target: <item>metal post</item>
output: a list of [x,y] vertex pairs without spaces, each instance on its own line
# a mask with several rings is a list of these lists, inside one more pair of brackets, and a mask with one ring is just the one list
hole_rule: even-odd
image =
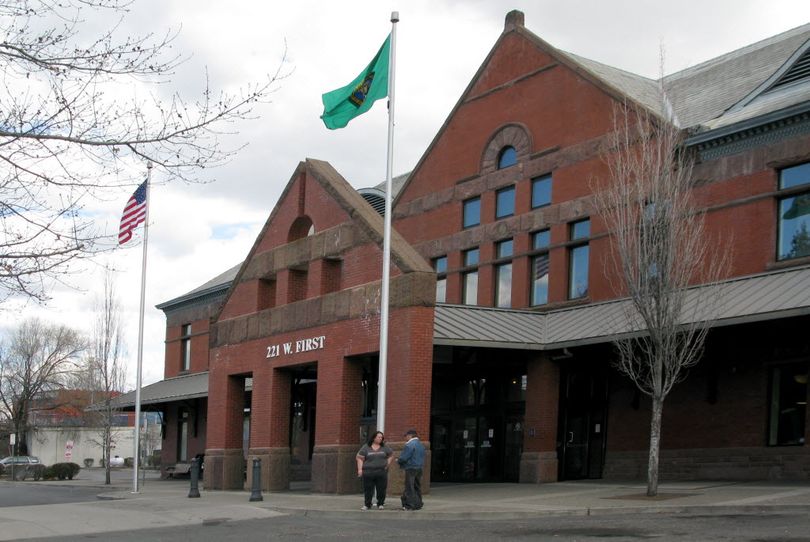
[[200,469],[200,465],[199,460],[196,456],[191,462],[190,485],[190,490],[187,498],[200,498],[200,493],[198,488],[198,484]]
[[252,489],[249,502],[263,501],[261,486],[261,458],[254,458],[253,460]]

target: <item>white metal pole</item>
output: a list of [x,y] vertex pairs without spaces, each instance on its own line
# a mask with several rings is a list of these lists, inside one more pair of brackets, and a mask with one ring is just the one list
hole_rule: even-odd
[[146,205],[144,221],[144,235],[142,261],[141,291],[140,300],[138,346],[136,378],[135,413],[135,425],[134,444],[133,493],[138,493],[139,487],[138,482],[140,439],[141,395],[142,366],[143,354],[143,338],[145,303],[145,294],[147,259],[149,212],[150,204],[150,185],[152,165],[150,161],[147,165],[147,174],[145,196]]
[[381,292],[380,342],[377,417],[377,430],[385,432],[387,370],[389,299],[391,229],[393,152],[395,107],[395,85],[396,35],[396,25],[399,21],[399,12],[392,12],[391,17],[392,26],[389,57],[389,68],[388,91],[389,100],[388,109],[389,118],[388,127],[387,157],[385,203],[383,256]]

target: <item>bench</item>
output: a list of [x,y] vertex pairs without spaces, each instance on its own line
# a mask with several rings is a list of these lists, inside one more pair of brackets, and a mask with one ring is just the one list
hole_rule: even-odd
[[183,475],[190,474],[191,464],[189,463],[176,463],[175,465],[171,465],[166,467],[166,472],[171,479],[175,475]]

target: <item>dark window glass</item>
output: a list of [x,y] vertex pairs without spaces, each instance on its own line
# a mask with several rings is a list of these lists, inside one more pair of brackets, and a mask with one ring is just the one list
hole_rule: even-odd
[[790,188],[806,184],[810,185],[810,162],[809,162],[781,170],[780,175],[780,189]]
[[503,148],[500,152],[498,162],[498,169],[502,169],[517,164],[517,154],[515,148],[510,146],[508,146]]
[[570,240],[575,240],[587,238],[590,236],[590,219],[586,219],[576,222],[570,224]]
[[510,263],[496,266],[496,293],[495,306],[501,308],[507,308],[511,307],[512,275],[512,264]]
[[463,282],[462,303],[468,305],[477,305],[478,277],[478,271],[474,271],[463,274]]
[[806,363],[771,367],[770,382],[770,408],[768,442],[770,446],[789,445],[803,445],[805,440],[805,432],[808,368]]
[[531,303],[534,306],[548,303],[549,262],[549,256],[547,253],[536,256],[532,259],[532,280]]
[[[437,278],[436,293],[436,302],[446,302],[446,291],[447,281],[446,277],[441,276]],[[433,259],[434,270],[440,275],[447,272],[447,256]]]
[[544,230],[536,232],[532,235],[532,246],[534,250],[544,249],[549,247],[550,241],[550,230]]
[[480,224],[480,197],[477,197],[464,201],[463,206],[463,227],[466,228],[478,225]]
[[587,244],[581,246],[575,247],[570,250],[570,258],[569,267],[570,271],[569,282],[569,299],[574,299],[584,297],[588,295],[588,278],[589,256],[589,247]]
[[535,208],[551,204],[552,179],[552,175],[546,175],[532,180],[531,195],[531,204],[532,208]]
[[[779,199],[778,206],[778,259],[782,260],[810,256],[810,191]],[[780,172],[780,188],[784,189],[805,185],[810,188],[810,163],[807,163],[785,169]]]
[[182,326],[181,335],[181,353],[182,361],[181,370],[186,371],[190,370],[191,346],[190,340],[191,330],[191,324],[186,324]]
[[463,252],[463,262],[465,267],[470,266],[477,265],[479,262],[479,248],[467,250]]
[[509,239],[496,243],[496,257],[500,259],[501,258],[511,257],[513,254],[513,240]]
[[514,186],[500,190],[496,194],[496,218],[501,218],[514,215],[515,209],[515,187]]
[[447,256],[436,258],[434,260],[434,266],[435,272],[439,274],[446,273],[447,269]]

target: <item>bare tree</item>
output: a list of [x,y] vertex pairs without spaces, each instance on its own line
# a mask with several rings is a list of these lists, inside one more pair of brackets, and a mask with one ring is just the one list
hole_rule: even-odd
[[98,429],[98,444],[102,447],[105,470],[105,484],[111,484],[110,456],[115,440],[116,417],[119,411],[114,404],[113,398],[124,391],[126,380],[126,365],[123,359],[124,347],[120,317],[121,312],[112,271],[107,268],[102,295],[97,302],[89,352],[89,356],[84,360],[82,387],[95,393],[94,405],[86,418],[87,424]]
[[85,341],[77,332],[64,326],[48,324],[38,319],[30,319],[23,322],[11,332],[7,343],[0,351],[0,402],[10,420],[21,453],[27,453],[27,435],[33,428],[30,422],[31,409],[37,399],[44,398],[50,393],[63,388],[71,372],[75,370],[78,357],[85,348]]
[[[47,299],[47,282],[63,279],[75,260],[89,257],[102,248],[105,235],[82,208],[93,198],[119,197],[141,182],[144,170],[139,164],[152,163],[163,179],[195,180],[199,170],[225,163],[237,149],[222,149],[218,138],[236,121],[250,117],[254,104],[267,101],[281,76],[279,72],[236,93],[215,93],[206,82],[198,100],[189,102],[175,94],[164,100],[152,92],[164,86],[184,59],[171,51],[176,34],[125,36],[121,27],[132,0],[0,0],[0,74],[0,260],[0,300],[17,294],[42,301]],[[106,18],[114,21],[99,33],[95,30]]]
[[[617,279],[614,287],[620,295],[627,295],[630,301],[626,315],[630,328],[641,332],[633,337],[614,341],[618,353],[616,367],[631,379],[638,389],[651,398],[651,411],[647,495],[657,495],[663,404],[672,387],[685,378],[689,369],[700,361],[711,318],[706,317],[716,311],[718,299],[717,295],[693,295],[688,289],[691,285],[712,283],[721,278],[726,259],[722,251],[714,247],[705,230],[703,213],[695,201],[692,179],[693,161],[683,143],[683,133],[677,125],[677,120],[663,106],[661,115],[625,104],[614,111],[614,131],[604,155],[610,174],[594,185],[594,198],[612,238],[611,262],[614,269],[606,274]],[[662,92],[662,103],[666,106],[666,95]]]

